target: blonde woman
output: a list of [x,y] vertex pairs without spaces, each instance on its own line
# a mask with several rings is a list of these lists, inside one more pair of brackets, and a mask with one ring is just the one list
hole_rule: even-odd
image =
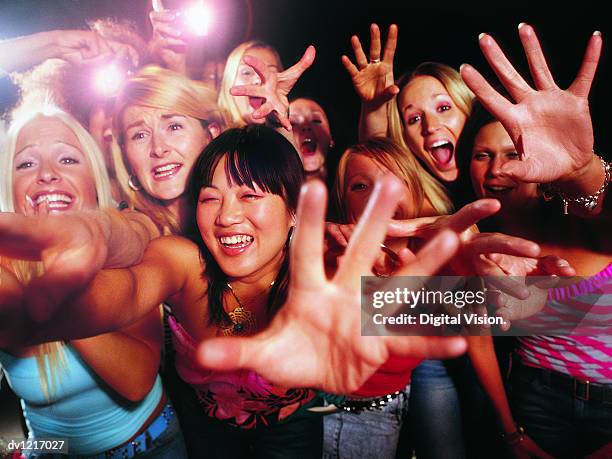
[[113,117],[113,130],[116,141],[112,148],[117,179],[128,200],[128,205],[148,215],[163,234],[179,234],[189,229],[185,218],[189,213],[190,204],[184,193],[187,180],[194,162],[205,146],[225,128],[225,122],[216,104],[215,93],[200,83],[193,81],[178,73],[156,67],[146,67],[124,85],[116,100]]
[[[159,455],[166,457],[184,456],[184,448],[178,423],[168,402],[158,375],[161,339],[161,315],[158,308],[128,327],[91,338],[34,345],[4,347],[0,354],[0,361],[11,387],[21,399],[31,438],[66,438],[70,454],[84,455],[115,454],[131,457],[138,453]],[[89,238],[103,212],[95,212],[100,207],[115,219],[120,218],[111,210],[114,206],[102,155],[95,141],[72,116],[56,108],[48,106],[28,112],[22,112],[9,129],[2,170],[10,171],[2,182],[1,211],[37,215],[61,215],[63,227],[69,238]],[[48,256],[40,263],[1,259],[3,276],[15,292],[21,291],[26,297],[35,287],[36,277],[45,268],[47,279],[72,263],[77,264],[82,251],[77,248],[59,266]],[[44,333],[31,321],[11,325],[21,332],[21,343],[45,342]],[[45,234],[52,229],[57,232],[57,219],[39,218],[36,227],[25,231],[38,232],[38,240],[61,239],[61,235]],[[103,264],[118,266],[133,264],[139,257],[130,259],[124,254],[113,262],[107,257]],[[41,250],[36,244],[31,244],[32,259]],[[115,246],[98,243],[113,252],[118,252]],[[81,217],[64,215],[72,212],[84,212]],[[70,276],[78,284],[86,279]],[[3,245],[11,245],[10,237],[3,240]],[[72,250],[64,245],[60,252]],[[46,295],[54,297],[55,289]]]
[[[227,116],[230,127],[242,127],[248,124],[262,124],[267,121],[274,127],[284,127],[289,133],[292,129],[289,119],[289,109],[288,94],[304,71],[313,63],[315,56],[315,50],[313,46],[309,46],[302,57],[296,64],[284,71],[280,57],[275,49],[266,43],[258,41],[249,41],[239,45],[231,52],[226,62],[219,92],[218,105]],[[290,141],[294,141],[286,132],[281,131]]]

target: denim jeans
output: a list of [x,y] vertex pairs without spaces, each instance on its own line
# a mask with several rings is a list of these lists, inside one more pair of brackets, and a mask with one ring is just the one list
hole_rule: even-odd
[[438,360],[425,360],[412,373],[409,418],[409,428],[418,459],[460,459],[465,458],[465,450],[463,441],[461,413],[458,390],[444,363]]
[[540,376],[541,370],[517,364],[513,369],[511,378],[512,390],[512,407],[518,423],[524,427],[527,434],[543,449],[556,458],[569,458],[582,457],[595,451],[612,440],[612,403],[576,398],[570,389],[552,383],[548,385]]
[[328,459],[374,458],[387,459],[394,459],[402,425],[407,413],[410,386],[407,386],[399,395],[380,410],[352,413],[341,411],[324,417],[324,435],[323,458]]

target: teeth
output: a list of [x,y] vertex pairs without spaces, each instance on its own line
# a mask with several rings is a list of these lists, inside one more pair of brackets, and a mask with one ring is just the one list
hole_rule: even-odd
[[58,194],[45,194],[40,196],[34,201],[36,205],[40,205],[42,203],[46,201],[48,203],[61,202],[68,203],[68,204],[72,202],[72,198],[67,195],[56,193]]
[[235,235],[233,236],[225,236],[220,238],[220,242],[225,245],[229,245],[246,244],[250,243],[253,241],[253,237],[248,235]]
[[181,166],[180,164],[171,164],[154,168],[154,174],[158,176],[165,176],[169,175],[175,170]]
[[435,148],[451,143],[447,140],[440,140],[433,143],[431,148]]

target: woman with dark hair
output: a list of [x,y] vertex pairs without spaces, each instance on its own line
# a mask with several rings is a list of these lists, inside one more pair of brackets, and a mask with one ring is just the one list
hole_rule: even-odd
[[[82,295],[40,327],[36,340],[45,340],[60,336],[85,336],[130,323],[164,301],[172,307],[178,373],[195,388],[210,420],[203,428],[211,457],[242,457],[252,454],[270,457],[321,457],[321,418],[299,418],[300,408],[316,401],[314,391],[287,387],[319,387],[332,392],[349,393],[357,389],[389,355],[418,356],[455,355],[463,350],[461,339],[426,337],[359,337],[358,276],[369,271],[397,197],[398,186],[391,178],[382,181],[359,227],[335,276],[329,280],[323,273],[323,221],[325,193],[321,183],[311,183],[302,188],[300,210],[296,212],[299,191],[304,175],[299,157],[289,142],[270,128],[260,126],[230,130],[209,144],[195,166],[188,193],[197,203],[195,219],[199,232],[191,241],[174,235],[153,240],[140,264],[131,268],[101,271]],[[433,273],[451,255],[432,257],[432,245],[404,266],[403,273]],[[25,320],[18,301],[3,304],[2,313],[12,319],[14,330]],[[451,254],[456,250],[457,238],[446,232],[431,242]],[[296,220],[300,221],[291,254],[295,270],[289,270],[288,257],[290,234]],[[274,386],[256,373],[243,368],[251,368],[282,385]],[[10,341],[13,334],[0,334],[0,342]],[[219,371],[201,370],[198,361]],[[208,343],[196,352],[196,344],[201,341]],[[265,332],[250,336],[263,329],[272,320]]]
[[[470,67],[463,69],[464,76],[482,101],[467,124],[461,146],[460,177],[465,176],[466,199],[488,197],[499,199],[502,205],[501,211],[487,223],[491,228],[538,241],[544,255],[563,257],[573,266],[578,277],[570,277],[548,290],[542,310],[518,312],[511,302],[498,313],[523,329],[519,336],[511,378],[511,403],[520,426],[515,438],[519,443],[527,433],[546,451],[556,458],[583,457],[609,457],[612,434],[612,357],[608,318],[612,295],[612,250],[609,244],[609,210],[605,207],[606,189],[611,179],[611,165],[593,152],[593,135],[587,99],[601,47],[601,37],[597,32],[591,37],[583,65],[573,84],[566,90],[559,89],[553,80],[532,27],[522,24],[518,33],[528,54],[536,89],[530,88],[511,66],[501,70],[498,64],[504,57],[496,43],[486,35],[481,38],[481,46],[507,91],[495,91]],[[561,203],[547,202],[555,193],[559,195]],[[519,320],[530,315],[528,323]],[[525,274],[534,274],[525,266]]]

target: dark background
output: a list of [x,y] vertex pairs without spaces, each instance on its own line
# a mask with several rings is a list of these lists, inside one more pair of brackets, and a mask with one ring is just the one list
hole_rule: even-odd
[[[490,72],[478,48],[477,37],[480,32],[488,32],[497,39],[514,64],[524,72],[527,68],[516,30],[520,21],[528,22],[536,27],[558,84],[563,87],[569,86],[579,66],[588,37],[595,30],[600,30],[606,42],[610,32],[610,15],[605,13],[603,5],[582,1],[572,3],[572,7],[556,5],[542,6],[536,1],[516,1],[506,4],[489,2],[477,7],[464,2],[369,1],[365,2],[340,0],[207,0],[216,13],[210,36],[209,54],[222,56],[246,38],[263,39],[277,48],[286,66],[293,64],[301,55],[309,43],[317,47],[317,60],[294,89],[294,96],[309,96],[318,100],[329,114],[338,150],[355,140],[359,105],[347,75],[340,62],[340,57],[344,52],[351,57],[350,36],[357,33],[367,47],[369,40],[369,25],[373,20],[380,25],[385,35],[387,26],[394,21],[399,25],[399,42],[395,60],[396,77],[426,60],[443,62],[457,68],[466,61],[491,77]],[[0,0],[0,38],[12,37],[47,29],[83,27],[84,19],[109,16],[128,17],[136,21],[147,36],[147,0]],[[610,70],[608,46],[604,43],[604,50],[590,100],[596,132],[596,149],[610,158],[612,136],[607,128],[610,106]],[[0,102],[5,108],[11,97],[6,81],[0,89]],[[166,0],[167,7],[169,2],[180,2],[185,0]]]

